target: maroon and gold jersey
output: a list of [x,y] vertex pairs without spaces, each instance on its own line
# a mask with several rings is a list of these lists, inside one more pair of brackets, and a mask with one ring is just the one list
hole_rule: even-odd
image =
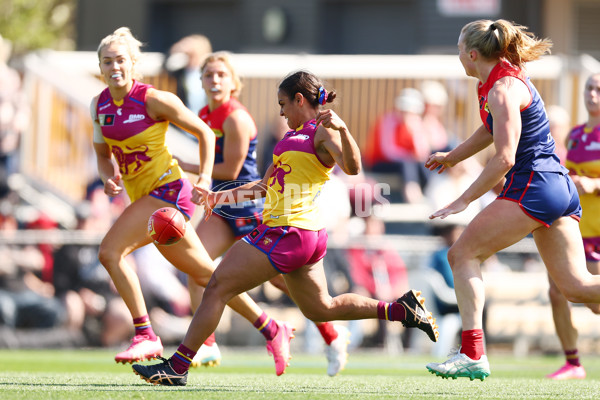
[[319,209],[317,201],[323,186],[330,178],[333,167],[325,165],[318,157],[315,151],[314,137],[317,130],[316,121],[312,120],[295,130],[287,132],[283,138],[276,146],[273,153],[273,172],[268,180],[268,186],[263,215],[263,223],[269,226],[292,226],[313,231],[317,231],[324,228],[324,223],[319,215]]
[[169,121],[155,121],[146,112],[146,91],[152,86],[134,81],[133,87],[124,99],[118,102],[112,99],[108,87],[99,96],[96,108],[97,115],[104,139],[108,145],[118,164],[125,188],[132,202],[149,193],[156,188],[177,180],[185,176],[172,156],[165,142]]

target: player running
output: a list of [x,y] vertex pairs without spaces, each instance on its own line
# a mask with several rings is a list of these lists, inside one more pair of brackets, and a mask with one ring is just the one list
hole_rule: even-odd
[[[200,118],[210,126],[215,133],[216,141],[212,189],[214,191],[230,189],[243,184],[261,179],[257,169],[256,153],[257,137],[257,130],[255,122],[247,110],[237,99],[243,86],[240,78],[233,66],[230,55],[226,52],[216,52],[207,56],[201,67],[202,82],[209,104],[199,111]],[[212,259],[222,256],[233,244],[257,227],[262,221],[263,199],[254,199],[232,206],[224,204],[213,209],[213,217],[200,222],[196,230],[204,246]],[[349,330],[344,325],[335,325],[330,322],[323,322],[316,325],[326,344],[326,353],[328,361],[327,375],[335,376],[344,368],[348,357]],[[221,354],[215,341],[213,345],[202,345],[191,366],[199,364],[208,365],[220,360]],[[280,275],[270,280],[275,286],[290,295]],[[184,162],[179,163],[186,172],[194,172],[198,170],[198,165]]]
[[[93,138],[99,173],[106,194],[112,197],[120,194],[125,187],[131,203],[117,219],[101,242],[98,259],[106,269],[132,315],[135,334],[128,349],[115,356],[116,362],[129,363],[162,356],[163,347],[160,339],[153,330],[136,273],[124,258],[136,249],[150,243],[151,239],[147,232],[147,222],[153,211],[166,206],[176,207],[189,221],[195,209],[192,199],[192,186],[165,144],[165,137],[170,121],[199,139],[199,180],[195,186],[206,189],[210,186],[214,157],[214,134],[207,125],[184,105],[178,97],[171,93],[155,89],[136,80],[136,64],[141,55],[139,41],[135,39],[128,28],[120,28],[102,40],[98,48],[100,71],[108,87],[92,100],[91,111],[94,127]],[[171,246],[156,246],[162,255],[177,268],[184,272],[199,286],[206,286],[214,269],[213,263],[190,224],[182,240]],[[261,331],[276,361],[289,353],[289,341],[293,335],[289,325],[275,321],[262,311],[247,294],[242,293],[227,304]],[[192,297],[192,305],[200,303]],[[276,369],[283,368],[280,361]]]
[[359,148],[344,122],[332,110],[319,108],[334,101],[336,93],[326,91],[322,83],[311,73],[300,71],[287,76],[279,85],[278,96],[280,115],[286,118],[290,129],[274,149],[273,160],[263,179],[229,190],[213,192],[199,186],[195,200],[204,205],[208,216],[218,204],[234,204],[250,198],[266,197],[262,224],[232,246],[215,271],[189,327],[186,337],[173,356],[159,364],[133,366],[134,372],[148,382],[166,385],[186,385],[189,366],[198,348],[215,328],[229,299],[282,274],[292,298],[306,317],[314,321],[346,320],[376,318],[401,322],[408,327],[416,327],[426,332],[434,343],[439,335],[433,318],[423,305],[424,301],[414,289],[406,293],[395,302],[389,303],[349,293],[333,297],[329,296],[323,265],[327,244],[327,237],[316,200],[336,164],[348,175],[360,173],[361,165]]
[[443,218],[462,211],[472,202],[505,180],[504,186],[498,197],[475,217],[449,251],[448,256],[453,272],[457,299],[462,321],[462,347],[445,362],[428,364],[427,368],[431,373],[446,378],[466,377],[483,380],[490,374],[490,366],[485,353],[482,315],[485,299],[480,263],[495,253],[517,242],[531,232],[551,278],[570,302],[600,303],[600,276],[592,276],[585,266],[585,256],[578,222],[582,214],[576,187],[554,152],[555,148],[543,102],[536,89],[523,71],[524,63],[538,59],[550,50],[551,42],[547,39],[537,39],[523,27],[504,20],[478,20],[464,26],[458,39],[459,58],[467,75],[479,79],[478,92],[480,114],[483,124],[463,143],[448,153],[439,152],[430,156],[425,165],[431,170],[439,169],[440,173],[493,144],[495,151],[479,176],[458,199],[432,214],[430,218]]

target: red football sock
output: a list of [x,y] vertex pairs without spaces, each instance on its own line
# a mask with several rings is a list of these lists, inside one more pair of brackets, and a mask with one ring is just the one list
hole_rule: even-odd
[[144,335],[148,337],[152,341],[156,340],[156,336],[153,330],[151,325],[149,316],[146,315],[141,317],[135,318],[133,320],[135,331],[135,335]]
[[325,322],[321,323],[315,323],[320,333],[327,345],[330,345],[332,341],[336,339],[338,336],[338,334],[334,327],[334,325],[330,322]]
[[216,340],[214,332],[205,340],[204,345],[211,346],[214,344],[215,344]]
[[461,337],[462,335],[461,353],[466,355],[473,360],[479,360],[481,356],[485,354],[483,340],[484,335],[482,329],[474,329],[472,330],[463,331]]

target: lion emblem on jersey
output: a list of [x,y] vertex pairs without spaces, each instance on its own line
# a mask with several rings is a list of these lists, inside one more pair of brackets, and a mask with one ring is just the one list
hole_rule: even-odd
[[269,179],[269,187],[273,187],[276,184],[278,184],[280,188],[279,193],[283,194],[285,187],[285,175],[289,174],[292,169],[290,165],[281,163],[282,162],[277,162]]
[[[151,157],[147,156],[148,146],[143,145],[132,149],[128,146],[126,147],[129,152],[124,152],[121,148],[117,146],[113,146],[112,151],[119,166],[120,171],[122,174],[126,174],[138,171],[142,166],[143,162],[147,162],[152,160]],[[131,172],[130,170],[130,166],[135,166]]]

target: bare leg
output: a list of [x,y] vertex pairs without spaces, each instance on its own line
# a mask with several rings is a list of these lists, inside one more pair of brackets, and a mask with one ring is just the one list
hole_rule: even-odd
[[549,277],[549,282],[550,286],[549,290],[549,294],[552,310],[553,319],[557,335],[560,341],[563,350],[573,350],[577,348],[577,341],[578,333],[572,321],[570,304],[560,291],[552,279]]
[[[191,228],[186,231],[185,239],[172,246],[158,246],[161,253],[174,265],[183,272],[187,273],[197,286],[206,287],[215,268],[214,264],[209,254],[195,232]],[[239,296],[232,298],[228,305],[253,324],[260,316],[263,312],[250,297],[250,296],[242,292]],[[197,307],[202,299],[202,295],[200,291],[195,291],[196,295],[193,299],[192,305]],[[192,284],[192,290],[195,290]]]
[[126,261],[125,257],[137,248],[147,244],[151,241],[147,233],[147,221],[152,212],[166,204],[162,201],[146,196],[128,206],[114,223],[102,241],[99,251],[99,260],[108,272],[117,290],[134,319],[148,314],[137,274]]
[[[594,261],[588,261],[586,262],[588,270],[591,274],[600,276],[600,262]],[[586,303],[585,305],[595,314],[600,315],[600,303]]]
[[456,295],[461,316],[463,330],[483,329],[483,311],[485,300],[485,291],[480,268],[480,264],[489,257],[499,251],[519,241],[540,224],[524,214],[517,204],[511,201],[501,200],[495,200],[475,217],[449,251],[448,258],[453,271]]
[[351,320],[362,319],[378,318],[377,310],[378,300],[351,293],[346,293],[332,298],[328,292],[326,279],[322,260],[314,264],[306,266],[283,276],[292,297],[305,316],[313,321]]
[[569,217],[562,217],[554,222],[550,228],[541,228],[534,231],[533,235],[538,249],[550,276],[568,301],[576,303],[600,303],[600,275],[592,275],[587,269],[581,235],[577,221]]
[[[183,343],[187,348],[196,351],[206,339],[216,328],[222,315],[225,305],[232,305],[234,297],[251,289],[267,281],[277,274],[276,270],[272,267],[266,255],[243,241],[237,241],[225,255],[222,261],[214,272],[206,289],[202,302],[196,311],[189,327]],[[256,318],[260,317],[259,313]]]
[[[571,306],[554,281],[549,276],[549,285],[550,283],[549,295],[552,308],[553,320],[557,335],[561,343],[562,348],[564,352],[577,350],[577,346],[578,332],[572,320]],[[599,275],[599,271],[600,263],[591,261],[587,261],[587,265],[588,271],[594,275]],[[594,303],[587,303],[586,306],[591,309],[597,315],[600,308],[600,304]]]
[[[235,243],[236,239],[228,224],[220,218],[210,218],[207,220],[202,220],[196,228],[196,232],[210,259],[215,260],[222,255]],[[188,286],[192,302],[192,311],[196,310],[202,300],[205,285],[198,285],[193,279],[189,279]]]

